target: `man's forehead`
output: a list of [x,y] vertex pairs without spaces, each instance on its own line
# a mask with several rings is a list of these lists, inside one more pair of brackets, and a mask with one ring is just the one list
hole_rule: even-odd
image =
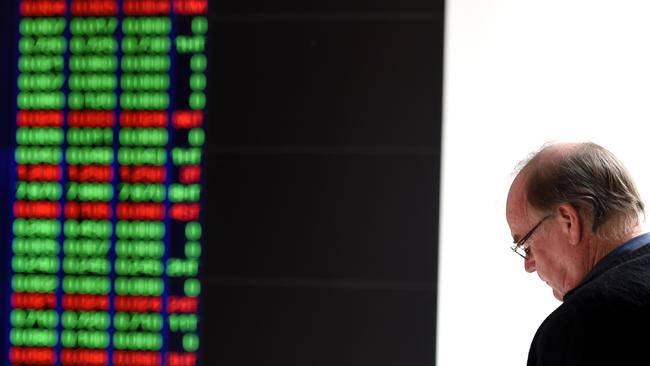
[[514,239],[517,240],[520,234],[518,231],[523,230],[528,224],[529,219],[528,214],[528,207],[525,190],[526,173],[522,171],[517,175],[510,188],[506,205],[506,218]]
[[513,210],[523,209],[525,213],[526,205],[526,191],[525,187],[527,178],[527,172],[522,170],[515,178],[512,183],[509,190],[507,198],[506,206],[507,214]]

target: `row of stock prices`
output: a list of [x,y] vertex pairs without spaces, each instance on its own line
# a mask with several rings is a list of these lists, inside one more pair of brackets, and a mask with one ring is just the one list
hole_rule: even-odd
[[199,270],[202,248],[202,151],[205,140],[207,67],[206,38],[208,33],[207,0],[23,0],[19,2],[14,171],[11,226],[11,271],[8,310],[6,358],[0,364],[17,365],[71,365],[188,366],[200,364],[200,287]]

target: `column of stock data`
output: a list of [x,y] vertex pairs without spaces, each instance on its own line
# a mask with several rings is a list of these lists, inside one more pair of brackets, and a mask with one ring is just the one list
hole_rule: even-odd
[[178,69],[186,71],[177,73],[178,85],[177,91],[186,98],[177,98],[176,102],[177,109],[173,116],[173,129],[177,140],[172,151],[173,169],[173,181],[169,188],[169,199],[171,203],[170,215],[178,240],[184,243],[183,250],[176,250],[168,261],[167,272],[173,285],[171,288],[176,296],[172,297],[176,302],[169,310],[169,325],[171,334],[180,341],[181,349],[169,355],[181,362],[192,363],[199,345],[198,328],[197,300],[201,290],[200,282],[197,278],[199,260],[201,253],[200,239],[202,234],[202,227],[199,221],[200,203],[201,152],[205,139],[205,135],[202,124],[204,119],[206,77],[205,36],[208,26],[208,21],[203,12],[188,7],[184,10],[179,9],[178,34],[175,43]]
[[0,363],[12,365],[69,365],[190,366],[200,364],[199,310],[201,289],[199,266],[202,249],[201,168],[202,149],[205,141],[206,75],[207,0],[24,0],[20,2],[15,161],[16,168],[11,239],[11,272],[7,360]]
[[105,365],[109,359],[110,329],[111,260],[110,256],[113,231],[111,202],[115,193],[112,183],[114,153],[113,148],[117,82],[116,78],[118,45],[115,37],[117,26],[117,1],[105,2],[101,8],[86,1],[73,0],[70,4],[67,113],[66,128],[65,179],[66,183],[63,226],[63,275],[61,351],[60,355],[62,365]]
[[170,140],[167,125],[168,118],[171,58],[170,53],[172,22],[169,16],[169,4],[164,2],[153,2],[148,6],[136,6],[136,2],[125,3],[122,26],[121,95],[120,101],[121,109],[118,158],[120,174],[117,232],[116,263],[116,307],[115,324],[116,330],[114,339],[116,365],[130,365],[133,361],[159,364],[163,345],[162,329],[164,325],[163,304],[166,282],[164,278],[164,261],[169,249],[169,239],[165,213],[168,152],[166,148]]
[[62,226],[59,219],[61,212],[64,123],[65,96],[63,92],[65,63],[64,57],[67,50],[65,4],[61,1],[52,1],[41,7],[31,1],[21,4],[24,17],[19,22],[18,90],[17,101],[15,161],[16,165],[15,200],[13,205],[11,278],[9,352],[12,364],[54,364],[60,337],[60,313],[57,309],[57,294],[60,290],[60,237]]

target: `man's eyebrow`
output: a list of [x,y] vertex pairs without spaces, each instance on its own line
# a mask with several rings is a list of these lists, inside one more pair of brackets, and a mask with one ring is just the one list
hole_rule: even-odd
[[516,234],[514,234],[513,237],[513,243],[516,244],[518,243],[520,239],[518,235]]

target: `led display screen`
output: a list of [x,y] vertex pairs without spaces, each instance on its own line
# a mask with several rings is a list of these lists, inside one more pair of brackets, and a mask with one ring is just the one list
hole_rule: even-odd
[[8,242],[8,294],[4,308],[8,309],[2,365],[154,365],[187,366],[200,364],[200,335],[201,282],[199,276],[202,247],[202,154],[205,141],[207,68],[208,0],[23,0],[18,3],[16,80],[5,80],[6,85],[15,84],[15,115],[5,125],[12,135],[13,157],[9,183],[11,191]]

